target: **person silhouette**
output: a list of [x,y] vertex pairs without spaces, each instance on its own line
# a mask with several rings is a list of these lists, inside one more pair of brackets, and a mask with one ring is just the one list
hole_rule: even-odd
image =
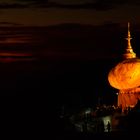
[[109,133],[111,129],[111,125],[109,121],[108,121],[107,126],[107,130]]

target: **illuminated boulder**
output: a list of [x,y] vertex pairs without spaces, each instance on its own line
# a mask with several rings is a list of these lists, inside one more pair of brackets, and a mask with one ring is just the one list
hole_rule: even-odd
[[127,38],[126,38],[128,42],[125,54],[123,54],[124,60],[116,65],[115,67],[111,69],[108,75],[108,80],[110,85],[115,88],[119,90],[118,99],[118,106],[121,106],[123,112],[126,108],[130,107],[134,107],[137,103],[139,99],[140,101],[140,59],[137,58],[135,53],[133,51],[130,41],[132,39],[130,34],[129,27],[129,22],[128,25],[128,34]]
[[140,86],[140,59],[134,58],[130,59],[127,59],[119,63],[109,72],[108,76],[108,80],[111,86],[117,89],[128,89],[135,88],[139,86]]

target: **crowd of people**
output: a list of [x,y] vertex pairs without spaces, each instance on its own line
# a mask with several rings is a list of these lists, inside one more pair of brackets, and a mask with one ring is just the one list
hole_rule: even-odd
[[103,118],[107,116],[109,116],[113,118],[116,115],[114,114],[119,114],[120,120],[120,125],[118,127],[124,128],[125,127],[125,123],[123,117],[123,116],[127,116],[132,109],[133,108],[126,108],[123,113],[122,110],[122,108],[117,106],[111,105],[100,105],[102,106],[98,106],[91,108],[84,108],[79,111],[75,112],[72,114],[65,114],[63,111],[63,118],[61,115],[61,120],[63,120],[63,125],[64,123],[65,127],[64,129],[77,131],[84,132],[111,132],[112,130],[112,120],[106,120],[106,122],[103,121]]
[[111,115],[115,112],[121,112],[121,108],[113,106],[108,106],[104,105],[102,106],[98,106],[94,108],[90,108],[84,109],[78,112],[73,114],[69,117],[67,117],[69,122],[71,122],[72,125],[73,123],[73,128],[79,130],[77,131],[87,132],[85,131],[100,132],[110,132],[111,130],[111,122],[109,121],[105,124],[101,118],[105,116],[107,116]]

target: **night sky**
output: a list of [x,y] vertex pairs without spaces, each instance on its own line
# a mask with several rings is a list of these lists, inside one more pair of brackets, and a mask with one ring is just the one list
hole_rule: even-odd
[[5,23],[5,25],[20,25],[29,26],[27,25],[36,26],[42,26],[59,24],[64,23],[77,23],[86,24],[97,25],[106,23],[111,22],[124,23],[124,24],[128,21],[135,23],[139,23],[139,10],[140,2],[137,1],[139,0],[122,0],[124,1],[118,0],[113,0],[115,1],[107,0],[39,0],[41,1],[35,0],[1,0],[0,3],[0,9],[1,17],[0,21],[2,25]]
[[116,103],[117,96],[116,94],[117,90],[112,88],[109,84],[107,78],[110,69],[121,60],[121,56],[124,51],[127,44],[125,38],[127,35],[127,21],[131,24],[130,28],[132,37],[132,46],[138,57],[140,57],[140,43],[139,39],[140,33],[140,2],[137,0],[80,0],[1,0],[0,3],[0,81],[1,97],[0,99],[1,109],[5,110],[8,109],[12,114],[14,107],[15,112],[19,111],[21,116],[26,114],[26,109],[29,113],[38,111],[41,115],[46,110],[52,110],[53,113],[58,111],[63,106],[69,110],[75,110],[84,107],[92,107],[99,103],[99,99],[101,104],[111,104]]

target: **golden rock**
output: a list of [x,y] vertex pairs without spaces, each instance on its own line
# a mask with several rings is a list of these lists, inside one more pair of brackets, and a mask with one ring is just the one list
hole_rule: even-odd
[[112,68],[108,75],[108,80],[111,86],[117,89],[128,89],[135,88],[139,86],[140,86],[140,59],[134,58],[130,58],[132,59],[128,59],[124,60],[116,65],[113,69]]

